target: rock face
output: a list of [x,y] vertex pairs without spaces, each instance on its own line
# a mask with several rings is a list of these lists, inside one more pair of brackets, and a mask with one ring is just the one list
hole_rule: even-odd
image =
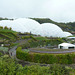
[[61,28],[54,24],[48,23],[39,24],[37,21],[31,19],[25,18],[18,18],[20,19],[11,20],[13,21],[9,20],[4,20],[0,21],[0,26],[4,26],[3,27],[7,26],[8,28],[11,27],[13,31],[14,30],[15,31],[24,33],[25,32],[32,32],[30,33],[43,36],[52,37],[50,36],[55,37],[63,37],[72,36],[72,34],[68,32],[63,32],[63,30]]

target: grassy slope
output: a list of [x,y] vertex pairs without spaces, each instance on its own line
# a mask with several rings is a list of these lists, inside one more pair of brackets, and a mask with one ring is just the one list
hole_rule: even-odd
[[43,37],[35,37],[35,39],[40,40],[49,40],[47,38]]
[[13,39],[17,38],[16,33],[17,35],[17,32],[7,29],[0,29],[0,39],[4,39],[2,38],[9,39]]

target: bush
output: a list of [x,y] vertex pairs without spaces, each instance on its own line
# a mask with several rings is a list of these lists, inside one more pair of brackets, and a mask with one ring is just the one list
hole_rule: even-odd
[[26,42],[26,43],[18,46],[22,47],[22,49],[26,49],[30,48],[30,43]]
[[[73,75],[75,74],[73,71],[73,69],[71,69],[68,67],[63,66],[58,64],[54,64],[49,66],[44,66],[36,65],[26,66],[28,65],[24,66],[23,66],[19,64],[14,60],[9,58],[9,56],[7,55],[3,55],[5,56],[0,57],[0,75]],[[71,74],[70,73],[71,70]]]
[[22,36],[22,39],[29,39],[31,37],[29,36]]
[[5,29],[9,29],[6,25],[4,28]]
[[0,25],[0,29],[3,29],[2,25],[1,27]]
[[33,55],[34,57],[33,61],[37,63],[40,63],[41,59],[41,55],[39,54],[35,54]]
[[21,48],[19,48],[16,52],[17,59],[18,58],[22,60],[33,62],[39,63],[52,64],[56,63],[61,64],[71,64],[75,63],[75,54],[57,54],[59,55],[48,54],[42,53],[44,54],[38,53],[39,54],[35,53],[31,54],[27,52],[21,50]]
[[4,54],[0,52],[0,57]]
[[29,52],[29,50],[27,49],[22,50],[25,52]]
[[24,51],[22,51],[22,47],[18,47],[16,51],[16,57],[22,60],[28,61],[28,59],[29,53]]
[[55,65],[51,65],[49,69],[51,74],[54,75],[69,75],[69,70],[67,68],[66,69],[64,65],[54,64]]

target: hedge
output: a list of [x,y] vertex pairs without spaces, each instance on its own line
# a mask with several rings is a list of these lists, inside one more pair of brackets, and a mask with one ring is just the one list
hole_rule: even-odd
[[26,61],[38,63],[52,64],[56,63],[59,64],[71,64],[75,63],[75,54],[56,54],[58,55],[44,53],[43,54],[39,53],[35,53],[31,54],[27,52],[22,51],[22,48],[19,47],[16,52],[16,57],[19,59]]

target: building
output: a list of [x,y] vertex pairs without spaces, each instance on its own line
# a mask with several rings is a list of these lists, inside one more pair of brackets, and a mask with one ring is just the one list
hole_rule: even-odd
[[62,43],[58,45],[58,48],[61,49],[75,49],[75,45],[74,44],[66,43]]

